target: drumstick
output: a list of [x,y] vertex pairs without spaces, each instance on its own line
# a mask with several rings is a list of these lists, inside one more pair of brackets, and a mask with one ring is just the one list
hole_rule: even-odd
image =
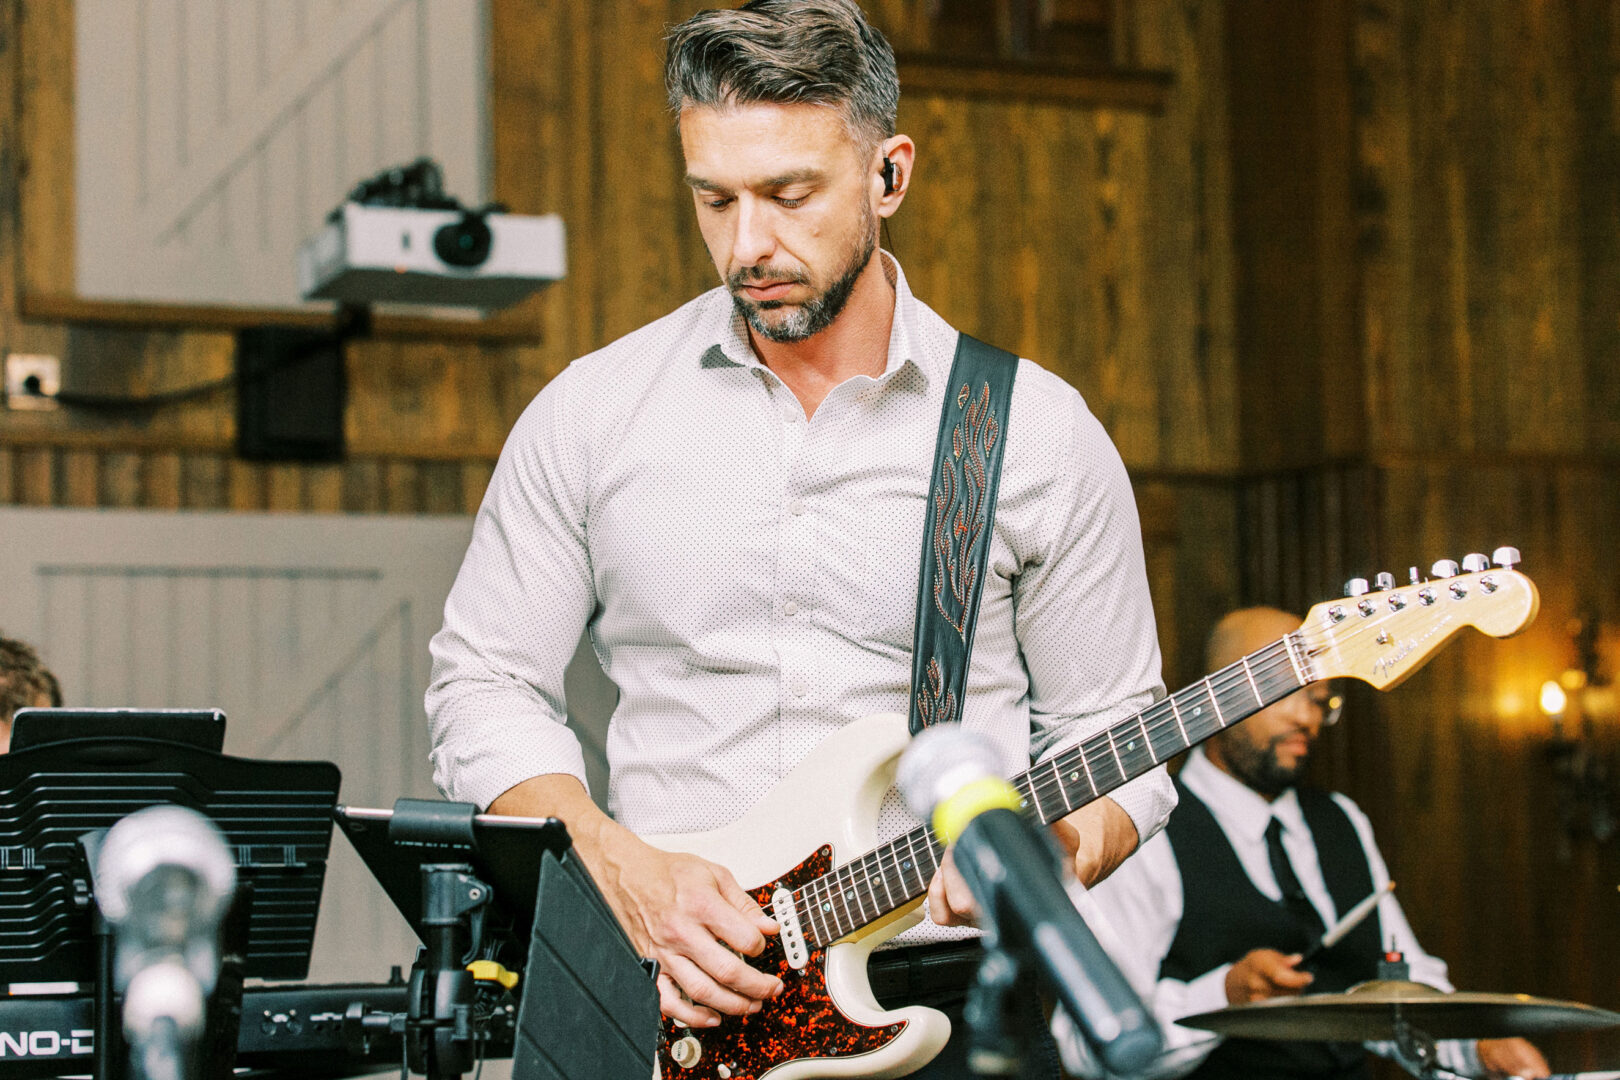
[[1382,888],[1376,889],[1353,907],[1304,952],[1298,964],[1303,964],[1313,959],[1323,951],[1334,946],[1372,912],[1381,898],[1395,889],[1395,881],[1390,881]]

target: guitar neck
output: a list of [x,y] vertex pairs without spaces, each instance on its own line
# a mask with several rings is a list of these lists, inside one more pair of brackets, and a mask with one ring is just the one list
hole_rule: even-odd
[[[1298,634],[1290,634],[1158,702],[1027,771],[1010,781],[1023,797],[1026,814],[1044,825],[1050,824],[1315,680],[1307,649]],[[795,895],[797,910],[807,913],[806,928],[823,946],[879,919],[924,894],[943,857],[944,848],[924,825],[806,884]]]

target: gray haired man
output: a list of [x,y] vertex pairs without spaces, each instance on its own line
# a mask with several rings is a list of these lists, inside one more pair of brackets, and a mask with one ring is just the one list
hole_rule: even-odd
[[[540,393],[508,439],[434,645],[434,682],[428,694],[436,780],[448,794],[509,814],[558,816],[638,949],[659,960],[662,1011],[696,1030],[760,1010],[784,984],[746,963],[779,928],[720,864],[651,847],[639,836],[717,829],[761,801],[822,739],[870,713],[906,711],[918,563],[934,441],[958,333],[912,295],[896,259],[878,251],[879,222],[900,210],[919,158],[912,139],[894,129],[899,87],[892,50],[852,0],[756,0],[740,9],[703,11],[670,31],[666,75],[699,228],[723,285],[572,365]],[[1135,505],[1117,452],[1072,387],[1024,359],[1013,394],[995,529],[962,718],[998,746],[1010,775],[1145,706],[1163,689]],[[1056,826],[1082,882],[1102,879],[1164,821],[1175,796],[1161,770],[1075,812]],[[580,747],[564,725],[563,670],[584,627],[621,696],[608,734],[610,819],[586,795]],[[896,941],[928,953],[960,948],[974,905],[949,864],[928,891],[932,921]],[[917,824],[891,797],[877,825],[885,840]],[[807,820],[840,814],[839,806],[803,806]]]

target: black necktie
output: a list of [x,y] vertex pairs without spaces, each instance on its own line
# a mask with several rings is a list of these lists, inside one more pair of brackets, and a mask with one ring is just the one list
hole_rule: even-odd
[[1306,930],[1314,937],[1320,935],[1325,928],[1319,913],[1307,898],[1282,845],[1282,822],[1274,816],[1268,824],[1265,835],[1269,859],[1273,873],[1281,890],[1284,904]]

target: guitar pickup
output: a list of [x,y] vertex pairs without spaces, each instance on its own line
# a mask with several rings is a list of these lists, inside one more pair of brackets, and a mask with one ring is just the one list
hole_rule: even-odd
[[780,939],[789,967],[798,970],[808,965],[809,952],[795,906],[792,891],[784,887],[778,887],[773,894],[772,901],[774,917],[780,927]]

